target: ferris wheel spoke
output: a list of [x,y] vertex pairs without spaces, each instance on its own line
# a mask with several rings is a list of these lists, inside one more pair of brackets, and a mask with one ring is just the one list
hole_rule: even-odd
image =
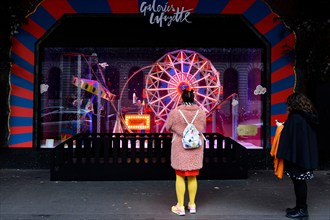
[[149,104],[153,105],[154,103],[159,101],[174,94],[175,93],[177,92],[175,91],[173,92],[167,94],[167,95],[160,97],[153,101],[149,103]]
[[206,75],[203,77],[195,81],[194,80],[194,84],[195,84],[207,79],[210,75],[208,75],[210,74]]
[[188,71],[187,72],[189,75],[191,70],[191,69],[193,65],[194,59],[195,61],[196,54],[194,54],[191,60]]
[[179,99],[176,97],[176,98],[174,97],[169,103],[168,102],[166,106],[163,102],[159,102],[157,106],[156,107],[157,110],[161,110],[158,112],[159,111],[155,112],[157,116],[157,117],[162,118],[163,116],[166,117],[168,113],[169,113],[171,109],[169,109],[169,106],[173,103],[175,99]]
[[211,81],[213,82],[206,81],[205,84],[209,86],[211,88],[216,87],[220,87],[219,83],[215,82]]
[[191,78],[189,78],[187,73],[183,73],[181,74],[182,76],[182,80],[188,82],[191,86],[193,83],[193,81],[192,83]]
[[180,61],[181,73],[183,73],[183,53],[184,52],[180,51]]
[[196,93],[197,96],[200,96],[204,98],[215,102],[219,100],[212,98],[208,96],[206,96],[200,93]]
[[161,81],[165,83],[169,84],[173,86],[176,86],[176,84],[172,83],[161,78],[150,75],[148,76],[156,80]]
[[177,71],[177,68],[176,68],[170,55],[167,56],[170,61],[172,67],[175,72],[175,77],[176,75],[177,82],[180,81],[179,75]]
[[[150,85],[147,85],[147,89],[152,88],[158,88],[159,82],[157,81],[151,81],[152,82],[148,84]],[[150,81],[150,79],[149,81],[148,79],[149,83]]]
[[[159,96],[153,96],[156,98],[152,100],[159,99],[157,103],[156,101],[153,105],[150,105],[155,107],[153,108],[157,108],[158,111],[156,112],[158,112],[164,108],[165,106],[166,108],[166,101],[161,98],[158,98],[162,96],[158,95]],[[152,102],[151,100],[149,103]]]
[[219,88],[219,86],[194,86],[194,88],[198,89],[207,88]]
[[148,88],[148,91],[161,91],[174,90],[178,90],[174,87],[169,87],[167,88],[153,88],[155,89]]
[[177,98],[176,102],[174,107],[176,108],[179,104],[180,100],[180,98]]
[[171,100],[161,111],[160,113],[159,111],[159,115],[161,115],[163,111],[165,111],[168,107],[173,101],[174,100],[177,98],[178,98],[178,92]]
[[165,125],[164,123],[160,131],[162,134],[165,128]]
[[[177,83],[178,81],[174,78],[176,77],[174,77],[170,74],[161,66],[157,63],[157,65],[162,71],[163,69],[163,71],[169,78],[170,76],[170,80],[171,79],[175,82]],[[175,70],[174,70],[175,72],[177,71]],[[176,73],[175,75],[177,75]]]
[[201,69],[205,68],[204,67],[208,62],[209,61],[205,61],[197,70],[192,76],[192,78],[195,78],[197,74],[201,71]]

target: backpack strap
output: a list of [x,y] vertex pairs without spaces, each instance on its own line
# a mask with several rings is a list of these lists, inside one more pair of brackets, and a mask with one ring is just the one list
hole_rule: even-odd
[[181,110],[178,110],[188,125],[189,124],[193,124],[193,123],[195,120],[199,112],[199,111],[198,109],[193,119],[190,123],[188,121]]
[[[193,123],[197,116],[199,112],[199,111],[198,109],[191,123]],[[203,133],[201,131],[200,133],[205,141],[206,141],[206,139]]]
[[190,122],[193,124],[199,112],[199,111],[198,109],[192,121]]
[[186,122],[188,125],[189,123],[184,115],[181,110],[178,110]]

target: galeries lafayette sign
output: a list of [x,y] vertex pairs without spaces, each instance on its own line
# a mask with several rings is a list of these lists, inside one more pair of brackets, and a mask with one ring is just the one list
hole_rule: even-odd
[[183,22],[192,23],[188,19],[191,13],[189,12],[193,10],[194,9],[187,9],[186,11],[184,7],[175,7],[172,5],[168,5],[168,2],[164,5],[159,5],[161,4],[156,5],[156,0],[152,0],[154,1],[152,3],[148,3],[144,1],[140,6],[140,13],[141,13],[145,16],[150,15],[149,20],[150,24],[157,24],[161,27],[164,25],[170,26],[172,22],[183,23]]

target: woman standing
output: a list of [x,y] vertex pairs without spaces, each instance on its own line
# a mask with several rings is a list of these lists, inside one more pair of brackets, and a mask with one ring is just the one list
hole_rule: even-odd
[[[206,113],[197,106],[194,102],[194,95],[193,91],[183,90],[181,97],[183,101],[181,105],[171,111],[169,114],[165,125],[167,130],[173,133],[171,152],[171,165],[176,173],[176,186],[177,204],[171,208],[171,211],[178,215],[185,215],[184,198],[186,187],[185,182],[185,178],[187,178],[189,199],[188,208],[191,213],[196,213],[196,208],[195,199],[197,192],[197,176],[199,175],[199,171],[202,167],[203,163],[203,156],[204,140],[201,147],[193,149],[187,149],[183,148],[182,137],[183,132],[187,124],[180,112],[181,111],[189,122],[191,122],[195,116],[194,125],[201,134],[206,126]],[[196,113],[198,117],[195,117]]]
[[292,179],[296,200],[296,204],[294,208],[286,208],[286,217],[291,218],[299,218],[308,217],[307,202],[307,182],[305,181],[313,178],[313,170],[318,167],[318,154],[317,141],[316,126],[318,123],[318,117],[311,101],[305,96],[299,93],[292,93],[287,99],[288,118],[285,123],[280,137],[277,154],[277,158],[281,158],[284,159],[284,173]]

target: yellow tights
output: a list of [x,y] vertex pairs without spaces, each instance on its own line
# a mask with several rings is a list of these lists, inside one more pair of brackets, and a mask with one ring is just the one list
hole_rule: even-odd
[[[184,206],[184,199],[186,187],[185,184],[185,177],[183,176],[176,175],[176,192],[178,203],[178,204],[180,207]],[[196,176],[188,176],[187,179],[188,185],[189,203],[190,205],[194,205],[197,192],[197,180]]]

